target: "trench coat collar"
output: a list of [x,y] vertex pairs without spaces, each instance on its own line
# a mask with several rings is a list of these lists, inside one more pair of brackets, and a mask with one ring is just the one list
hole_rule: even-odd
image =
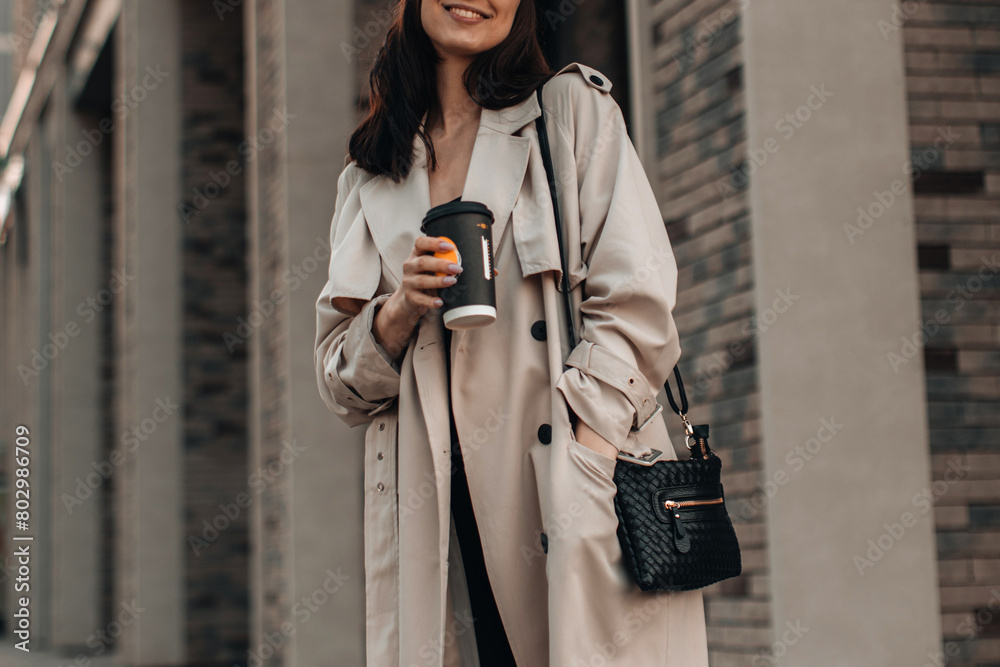
[[[465,201],[477,201],[486,205],[494,214],[492,234],[495,246],[499,244],[524,180],[531,146],[531,139],[516,133],[527,124],[533,122],[542,113],[536,97],[533,93],[517,104],[499,110],[483,109],[461,199]],[[420,226],[424,215],[430,208],[430,198],[427,159],[423,143],[416,134],[413,141],[414,161],[409,177],[397,184],[386,176],[377,177],[364,184],[359,193],[372,238],[385,262],[385,268],[396,288],[402,282],[402,265],[411,253],[416,238],[421,235]]]

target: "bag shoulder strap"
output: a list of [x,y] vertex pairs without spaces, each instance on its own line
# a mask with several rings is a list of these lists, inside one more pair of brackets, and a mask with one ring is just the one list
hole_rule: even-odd
[[560,212],[556,190],[555,176],[552,161],[542,102],[542,85],[535,90],[542,113],[536,120],[536,124],[543,161],[547,176],[556,228],[558,245],[562,267],[561,290],[564,296],[571,351],[577,346],[574,312],[570,296],[568,263],[564,245],[563,231]]
[[[544,165],[546,171],[556,226],[558,245],[561,258],[562,271],[561,290],[563,294],[569,333],[570,350],[574,350],[577,344],[576,338],[574,312],[569,288],[568,265],[566,254],[564,250],[563,230],[556,191],[556,184],[545,120],[545,109],[542,103],[542,84],[536,88],[537,99],[542,113],[535,121]],[[679,369],[676,364],[673,370],[682,404],[680,408],[676,405],[668,381],[664,386],[671,408],[681,416],[690,435],[690,425],[686,417],[688,403]]]

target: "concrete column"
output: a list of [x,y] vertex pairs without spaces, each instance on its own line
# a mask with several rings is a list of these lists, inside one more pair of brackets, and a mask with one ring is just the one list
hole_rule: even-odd
[[[52,328],[51,273],[51,218],[48,151],[49,141],[47,120],[41,120],[26,146],[25,216],[16,233],[24,236],[18,241],[26,251],[26,264],[19,273],[16,317],[21,323],[21,339],[17,348],[20,363],[36,371],[19,376],[16,422],[29,428],[30,488],[30,513],[27,531],[22,531],[12,526],[6,549],[12,551],[26,545],[30,552],[30,570],[31,648],[46,649],[51,645],[52,629],[48,613],[53,597],[52,583],[47,574],[51,571],[53,546],[48,537],[52,524],[50,499],[52,454],[52,416],[53,368],[61,353],[49,337]],[[10,564],[9,614],[15,607],[14,602],[20,595],[14,588],[18,561],[15,557]],[[14,519],[15,478],[12,473],[9,479],[9,520]],[[32,540],[23,542],[10,540],[14,536],[32,536]],[[9,444],[8,465],[13,465],[14,448]],[[12,431],[6,438],[12,444],[15,435]]]
[[932,514],[914,498],[931,487],[922,363],[908,363],[894,370],[887,355],[899,351],[901,335],[912,336],[920,327],[912,199],[906,164],[908,157],[907,112],[900,31],[883,36],[877,23],[891,15],[888,5],[863,1],[777,0],[765,3],[740,3],[745,17],[747,148],[758,330],[767,327],[758,339],[767,523],[773,606],[773,652],[781,665],[855,664],[923,665],[941,642]]
[[[275,438],[292,443],[298,453],[266,493],[279,496],[251,506],[253,534],[251,650],[260,653],[264,634],[285,633],[286,643],[281,649],[288,664],[309,667],[320,664],[357,665],[364,663],[364,594],[362,502],[363,429],[349,430],[319,399],[312,359],[315,335],[315,301],[327,278],[330,224],[335,208],[337,179],[344,166],[347,140],[354,125],[356,55],[348,59],[342,47],[353,43],[354,3],[276,3],[260,0],[246,3],[248,133],[271,139],[247,168],[251,218],[251,304],[281,296],[282,304],[249,341],[251,356],[251,472],[262,469],[281,447]],[[279,508],[285,508],[280,530],[264,524]],[[268,390],[276,381],[286,384],[278,406]],[[268,591],[288,591],[280,597],[284,610],[266,599]]]
[[[658,171],[655,129],[655,108],[652,91],[654,62],[651,30],[652,10],[649,0],[627,0],[626,11],[626,18],[628,45],[628,62],[631,118],[629,134],[647,174],[654,175]],[[655,193],[659,196],[659,188],[654,188]]]
[[[91,154],[76,168],[58,171],[52,176],[53,262],[53,330],[67,342],[53,368],[53,457],[51,493],[52,515],[52,584],[57,593],[52,600],[52,640],[56,646],[83,646],[90,635],[105,622],[100,615],[101,549],[101,495],[109,491],[94,465],[101,462],[101,386],[102,382],[101,325],[87,299],[113,298],[113,292],[100,293],[109,288],[101,262],[103,207],[101,162],[99,154]],[[53,131],[52,161],[65,164],[66,145],[77,146],[84,137],[83,132],[95,129],[84,118],[67,110],[64,72],[60,72],[50,100]],[[84,480],[86,494],[77,490],[78,480]],[[87,477],[98,474],[96,485]]]
[[[134,604],[144,610],[122,631],[119,658],[128,665],[179,665],[185,663],[185,603],[184,551],[187,547],[183,519],[183,405],[164,418],[163,404],[182,403],[182,248],[177,206],[182,199],[180,150],[181,95],[179,3],[124,0],[116,31],[119,38],[115,98],[123,98],[131,105],[115,118],[124,118],[124,133],[116,136],[117,201],[122,203],[116,214],[117,256],[113,266],[134,277],[115,301],[120,354],[118,379],[119,407],[116,448],[124,450],[124,460],[116,476],[116,509],[118,520],[115,614],[120,613],[122,604]],[[140,435],[121,436],[138,428]]]
[[[305,451],[292,467],[290,509],[292,516],[292,600],[329,598],[310,623],[301,625],[293,638],[293,666],[304,667],[321,664],[362,665],[364,646],[363,495],[363,428],[349,429],[321,402],[316,386],[312,352],[315,336],[315,301],[328,276],[330,222],[335,208],[337,178],[343,169],[347,142],[355,123],[356,56],[348,59],[342,46],[352,44],[354,24],[363,28],[376,16],[354,15],[353,3],[285,3],[285,23],[286,47],[285,87],[288,113],[294,116],[287,127],[287,174],[288,209],[287,266],[309,276],[298,289],[289,290],[287,350],[289,373],[288,399],[291,436]],[[347,576],[346,580],[330,582],[329,571]]]

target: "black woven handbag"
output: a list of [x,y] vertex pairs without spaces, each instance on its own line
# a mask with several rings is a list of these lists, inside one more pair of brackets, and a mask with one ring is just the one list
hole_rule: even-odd
[[[676,365],[673,370],[682,404],[680,410],[675,403],[668,382],[664,385],[670,405],[683,421],[690,458],[686,460],[665,459],[661,450],[653,449],[648,457],[638,458],[619,451],[613,478],[617,488],[614,504],[618,520],[617,533],[627,567],[641,591],[683,591],[701,588],[741,574],[741,554],[734,528],[725,506],[723,488],[720,479],[721,461],[708,445],[709,424],[691,425],[686,416],[688,405],[679,369]],[[565,256],[555,182],[544,115],[535,120],[552,200],[562,264],[562,286],[568,323],[570,350],[576,347],[573,310],[569,289],[567,260]],[[540,86],[536,91],[540,107],[542,100]],[[669,440],[663,448],[673,451]]]

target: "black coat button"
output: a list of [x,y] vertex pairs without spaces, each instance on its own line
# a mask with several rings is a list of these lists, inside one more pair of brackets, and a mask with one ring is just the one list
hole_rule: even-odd
[[598,86],[603,86],[604,84],[604,80],[599,77],[595,75],[591,75],[589,78],[594,84]]
[[547,335],[547,326],[545,320],[538,320],[531,327],[531,334],[536,340],[541,341],[545,340]]
[[547,553],[548,549],[548,540],[547,536],[543,531],[540,535],[541,544],[544,552]]
[[538,430],[538,437],[539,441],[546,445],[550,444],[551,440],[552,432],[551,425],[547,424],[542,424]]

